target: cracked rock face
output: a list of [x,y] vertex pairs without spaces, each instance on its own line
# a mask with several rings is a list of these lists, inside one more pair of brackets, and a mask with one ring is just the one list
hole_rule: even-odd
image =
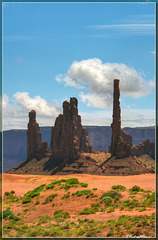
[[80,155],[81,152],[92,152],[92,147],[90,142],[88,136],[86,128],[82,127],[81,122],[81,118],[79,114],[78,116],[78,100],[75,98],[70,98],[70,102],[66,101],[63,102],[63,114],[60,114],[56,119],[55,124],[52,128],[51,143],[50,149],[51,147],[52,155],[57,159],[64,159],[65,161],[74,160],[78,159]]

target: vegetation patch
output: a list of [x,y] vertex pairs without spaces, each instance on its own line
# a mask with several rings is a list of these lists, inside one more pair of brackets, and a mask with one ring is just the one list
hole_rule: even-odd
[[14,215],[14,213],[10,211],[10,208],[7,208],[7,209],[3,211],[3,219],[13,219],[14,221],[18,221],[22,218],[20,218]]
[[45,184],[43,184],[33,190],[28,192],[24,195],[24,199],[26,197],[30,198],[34,198],[35,196],[39,196],[41,191],[44,189]]
[[113,190],[120,191],[126,191],[126,187],[125,187],[121,185],[113,185],[112,188]]
[[59,194],[52,194],[48,196],[42,204],[43,204],[43,205],[48,203],[51,202],[54,198],[54,197],[58,195]]
[[76,194],[77,197],[85,195],[90,195],[92,193],[91,190],[89,190],[85,189],[87,190],[77,191],[75,192],[77,193],[72,193],[72,196],[75,196]]

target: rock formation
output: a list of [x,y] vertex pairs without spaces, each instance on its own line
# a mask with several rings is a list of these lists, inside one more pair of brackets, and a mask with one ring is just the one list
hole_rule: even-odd
[[29,120],[27,134],[27,159],[32,159],[33,157],[40,158],[44,156],[47,151],[48,153],[48,143],[46,142],[41,142],[41,131],[37,122],[36,121],[36,113],[33,109],[30,113],[29,111]]
[[130,154],[132,143],[132,137],[121,129],[121,119],[120,112],[121,114],[119,98],[120,97],[119,80],[115,78],[114,83],[113,104],[113,123],[111,124],[112,132],[111,145],[109,149],[110,152],[112,157],[114,156],[117,158],[122,158],[130,156]]
[[92,152],[92,147],[90,142],[88,136],[86,128],[82,127],[81,122],[81,118],[79,114],[78,116],[78,100],[75,98],[70,98],[70,102],[66,101],[63,102],[63,114],[60,114],[56,119],[55,124],[52,128],[51,142],[51,146],[50,147],[52,152],[52,156],[57,159],[62,159],[66,161],[67,162],[70,160],[75,160],[79,158],[81,152]]
[[155,143],[151,141],[148,138],[147,140],[143,142],[138,144],[137,146],[133,146],[131,149],[131,154],[132,156],[137,155],[135,156],[140,156],[144,154],[146,154],[150,156],[151,158],[155,159]]

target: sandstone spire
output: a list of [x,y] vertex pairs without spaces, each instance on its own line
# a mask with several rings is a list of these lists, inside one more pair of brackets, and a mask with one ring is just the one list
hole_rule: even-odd
[[37,122],[36,121],[36,113],[33,109],[30,113],[29,111],[29,120],[27,134],[27,158],[31,159],[32,158],[34,157],[37,146],[40,144],[41,140],[41,131]]
[[61,114],[57,117],[55,122],[55,126],[52,127],[51,145],[50,147],[54,158],[59,159],[64,159],[65,161],[74,160],[78,159],[80,155],[81,152],[92,152],[92,147],[88,137],[87,131],[81,124],[81,118],[79,114],[78,116],[78,101],[77,99],[73,97],[74,98],[70,98],[70,102],[66,101],[63,102],[63,114]]
[[120,79],[115,79],[114,82],[113,104],[113,123],[111,124],[112,132],[112,136],[110,150],[112,158],[114,156],[118,158],[121,158],[130,156],[130,154],[132,143],[132,137],[121,129],[121,114],[119,98],[120,97],[119,80]]

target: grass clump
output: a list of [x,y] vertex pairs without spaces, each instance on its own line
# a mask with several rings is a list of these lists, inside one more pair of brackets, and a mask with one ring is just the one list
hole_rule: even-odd
[[121,185],[113,185],[112,188],[113,190],[120,191],[125,191],[126,189],[127,188]]
[[129,189],[130,193],[135,194],[138,192],[144,192],[145,190],[140,188],[139,186],[135,185],[133,187]]
[[81,211],[79,213],[80,215],[84,215],[95,214],[97,212],[96,209],[87,207],[85,208]]
[[27,196],[26,196],[22,198],[22,204],[26,204],[30,202],[31,202],[31,198]]
[[91,194],[91,190],[83,190],[81,191],[77,191],[76,193],[72,193],[72,196],[76,196],[75,195],[79,197],[80,196]]
[[114,190],[111,190],[105,193],[103,193],[102,197],[101,195],[101,200],[105,197],[109,197],[113,199],[116,197],[118,197],[118,199],[122,197],[122,194],[119,193]]
[[51,202],[54,198],[54,197],[58,195],[59,194],[52,194],[48,196],[42,204],[43,204],[43,205],[48,203]]
[[14,213],[10,211],[10,208],[7,208],[7,209],[3,211],[3,219],[13,219],[14,221],[18,221],[22,218],[20,218],[14,215]]
[[56,210],[54,213],[54,217],[57,218],[66,218],[64,219],[68,218],[72,218],[70,216],[70,213],[69,212],[65,212],[62,210]]
[[70,192],[69,192],[65,194],[64,194],[62,198],[60,199],[69,198],[70,196]]
[[83,187],[87,187],[89,185],[86,183],[80,183],[80,186]]
[[26,198],[28,197],[29,198],[34,198],[35,196],[39,196],[41,191],[44,189],[45,184],[43,184],[33,190],[32,191],[28,191],[24,196],[23,198],[27,197]]

